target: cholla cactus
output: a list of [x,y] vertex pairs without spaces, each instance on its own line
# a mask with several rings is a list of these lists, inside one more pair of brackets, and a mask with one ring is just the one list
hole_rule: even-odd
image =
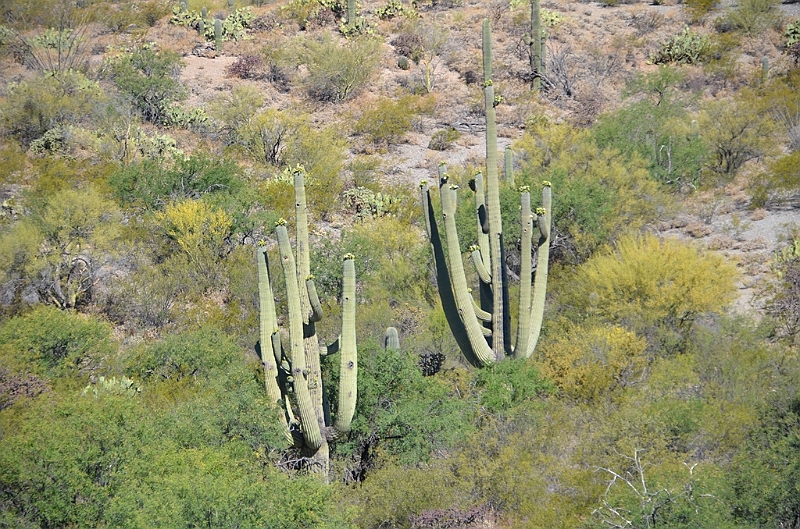
[[[487,128],[486,145],[486,175],[478,173],[471,184],[475,197],[478,243],[470,249],[479,281],[480,304],[476,303],[467,284],[455,219],[458,186],[450,184],[445,165],[439,165],[439,187],[447,250],[446,256],[430,199],[430,188],[426,181],[421,184],[422,197],[426,226],[433,250],[439,291],[446,317],[456,340],[468,361],[477,366],[489,365],[510,355],[519,358],[530,357],[537,343],[542,326],[548,267],[551,226],[552,197],[549,182],[542,183],[542,207],[532,214],[529,188],[520,188],[521,220],[521,262],[519,319],[515,341],[512,346],[508,286],[502,250],[503,231],[500,210],[498,166],[493,84],[491,80],[491,38],[488,20],[484,20],[483,37],[484,65],[484,93]],[[536,278],[532,279],[532,240],[534,218],[538,229]],[[513,178],[510,167],[506,173]]]
[[[304,170],[299,167],[294,172],[296,212],[296,258],[292,249],[285,220],[281,218],[275,229],[287,294],[288,316],[290,346],[287,352],[281,342],[268,267],[268,257],[266,243],[260,243],[257,250],[260,310],[260,332],[259,353],[264,371],[266,389],[270,402],[282,409],[283,424],[287,437],[309,459],[311,470],[327,475],[329,451],[328,443],[344,435],[349,431],[355,409],[357,389],[357,356],[355,322],[355,276],[354,255],[348,254],[343,258],[342,334],[333,345],[320,347],[314,324],[322,319],[323,313],[310,270],[310,264]],[[339,400],[334,422],[330,421],[331,413],[323,393],[320,359],[321,354],[331,354],[340,353]]]

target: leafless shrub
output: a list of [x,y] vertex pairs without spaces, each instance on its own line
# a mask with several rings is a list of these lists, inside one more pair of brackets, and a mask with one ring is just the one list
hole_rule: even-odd
[[646,10],[635,13],[632,18],[632,25],[637,31],[639,35],[645,35],[661,27],[665,21],[664,15],[651,9],[646,9]]
[[237,77],[241,79],[260,79],[265,77],[264,72],[264,68],[265,64],[263,58],[257,55],[246,54],[239,57],[230,65],[226,69],[227,75],[231,77]]
[[554,42],[548,45],[547,52],[547,64],[545,80],[549,88],[558,90],[571,99],[575,92],[575,84],[578,78],[578,69],[580,60],[573,52],[571,46],[559,44]]

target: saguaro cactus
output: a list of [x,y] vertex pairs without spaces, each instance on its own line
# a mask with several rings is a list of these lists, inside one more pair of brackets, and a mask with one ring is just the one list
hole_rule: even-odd
[[347,24],[351,26],[355,24],[356,20],[357,12],[357,0],[347,0]]
[[214,23],[215,50],[221,54],[222,48],[223,34],[222,21],[217,18]]
[[[324,317],[310,270],[306,198],[305,194],[304,171],[299,169],[294,172],[296,212],[296,257],[293,253],[285,221],[279,221],[275,229],[287,294],[289,337],[290,346],[288,352],[283,347],[277,321],[269,271],[266,244],[260,244],[257,250],[260,310],[260,331],[259,352],[264,372],[266,390],[271,403],[281,408],[284,429],[287,437],[308,461],[310,470],[327,476],[329,456],[328,443],[344,435],[349,431],[355,409],[357,392],[357,355],[355,321],[355,268],[352,254],[345,255],[343,260],[342,331],[338,340],[328,347],[320,347],[314,324]],[[340,356],[339,399],[334,422],[324,393],[320,365],[320,356],[339,352]]]
[[540,0],[531,0],[531,26],[530,33],[526,36],[532,76],[532,88],[537,89],[541,88],[545,70],[544,53],[545,48],[544,43],[544,34],[541,28]]
[[[484,45],[485,99],[487,130],[486,180],[480,172],[470,184],[474,191],[479,243],[472,247],[472,260],[480,280],[480,304],[476,303],[468,286],[455,219],[458,186],[450,184],[444,163],[439,166],[439,189],[447,248],[446,257],[430,198],[430,189],[426,181],[421,184],[423,206],[427,230],[432,247],[440,295],[448,323],[465,357],[476,366],[485,366],[501,360],[508,354],[521,359],[530,357],[537,343],[542,324],[548,269],[552,199],[549,182],[543,182],[541,207],[532,214],[529,187],[520,188],[521,220],[521,258],[519,319],[515,343],[511,345],[511,331],[508,287],[503,250],[503,234],[499,195],[499,182],[496,150],[495,99],[491,77],[491,45],[489,23],[485,19],[483,37]],[[539,231],[536,276],[532,282],[532,239],[534,218]]]
[[400,343],[398,330],[394,327],[388,327],[386,330],[383,341],[385,350],[396,351],[400,351]]

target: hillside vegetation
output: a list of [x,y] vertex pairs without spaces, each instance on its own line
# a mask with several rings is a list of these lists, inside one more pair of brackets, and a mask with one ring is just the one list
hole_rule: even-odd
[[[656,2],[543,0],[540,12],[545,72],[531,70],[531,5],[524,0],[288,0],[143,0],[4,0],[0,10],[0,527],[93,527],[457,528],[744,527],[786,529],[800,527],[800,233],[796,225],[771,230],[768,243],[742,236],[759,219],[792,217],[800,185],[800,26],[795,5],[769,0]],[[511,320],[517,322],[525,248],[518,190],[552,189],[549,272],[542,333],[531,357],[470,366],[450,328],[455,315],[437,292],[437,272],[420,197],[420,182],[436,182],[440,166],[462,202],[454,215],[464,259],[480,236],[471,203],[476,173],[486,166],[484,88],[493,86],[500,171],[514,174],[498,186],[504,230],[499,268],[511,279]],[[299,293],[283,280],[288,244],[277,244],[282,235],[311,260]],[[304,379],[320,411],[333,401],[335,427],[309,430],[299,383]],[[325,318],[312,323],[295,318],[311,301],[302,285],[312,277]],[[484,81],[481,26],[486,18],[492,27],[493,75]],[[296,354],[325,344],[320,379]],[[352,423],[342,409],[353,404],[345,367],[357,364],[357,397]],[[354,296],[357,361],[348,356],[349,304]],[[322,435],[324,454],[308,452],[309,437]],[[294,208],[307,199],[308,235]],[[466,266],[466,280],[477,285],[476,269]],[[450,211],[434,196],[431,212]],[[305,200],[294,194],[304,180]]]

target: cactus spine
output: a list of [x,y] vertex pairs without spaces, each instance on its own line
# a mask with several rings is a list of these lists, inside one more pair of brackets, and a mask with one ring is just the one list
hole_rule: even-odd
[[[283,425],[286,436],[311,462],[310,469],[327,477],[329,454],[328,444],[349,432],[355,409],[357,389],[357,354],[355,324],[355,274],[354,257],[350,254],[346,255],[343,262],[342,333],[337,341],[322,352],[314,325],[323,317],[310,269],[306,200],[305,196],[304,171],[298,168],[294,174],[296,211],[296,258],[291,245],[285,221],[280,220],[275,229],[287,296],[290,351],[285,351],[281,343],[269,273],[266,245],[260,244],[257,251],[260,311],[260,331],[259,352],[264,372],[266,389],[270,403],[283,409]],[[335,419],[331,425],[329,405],[323,395],[320,354],[340,353],[339,400]]]
[[[495,98],[491,78],[491,36],[488,20],[483,20],[484,82],[486,117],[486,178],[479,172],[470,184],[474,191],[479,242],[472,249],[472,259],[480,281],[480,305],[476,303],[468,287],[455,220],[458,187],[450,183],[444,163],[439,165],[439,189],[447,248],[447,260],[431,203],[429,186],[426,181],[421,184],[423,206],[428,234],[432,247],[439,291],[446,317],[456,340],[468,361],[477,366],[489,365],[511,355],[518,358],[527,358],[532,355],[542,326],[548,269],[552,199],[549,182],[543,182],[542,206],[532,213],[529,187],[520,188],[522,249],[519,318],[515,342],[512,348],[508,287],[505,269],[496,148]],[[535,281],[532,276],[532,262],[534,220],[539,232]],[[513,182],[510,154],[507,149],[505,159],[506,177]]]
[[215,48],[217,52],[221,53],[222,49],[223,32],[222,25],[222,20],[216,18],[214,24]]

